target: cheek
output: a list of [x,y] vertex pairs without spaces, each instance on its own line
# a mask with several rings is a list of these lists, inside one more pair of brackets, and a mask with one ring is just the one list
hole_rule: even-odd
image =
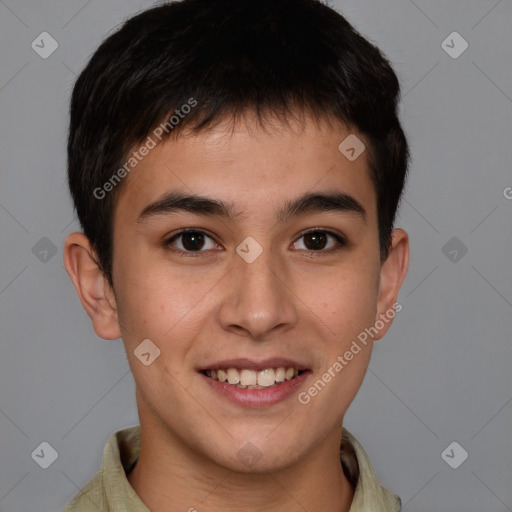
[[163,354],[172,347],[173,363],[185,357],[192,343],[205,328],[205,320],[215,298],[215,293],[208,293],[212,285],[206,278],[199,282],[189,282],[175,273],[166,272],[161,266],[149,265],[145,268],[139,268],[135,271],[129,271],[133,266],[124,268],[120,265],[119,270],[124,272],[116,297],[123,338],[128,349],[133,349],[144,339],[149,339],[159,347]]
[[156,286],[157,281],[155,273],[126,258],[118,263],[116,271],[117,287],[115,282],[117,311],[123,333],[123,339],[130,344],[137,343],[137,340],[146,338],[153,339],[161,338],[164,332],[171,327],[172,317],[168,317],[172,310],[169,306],[169,296],[173,295],[165,291],[166,286]]
[[356,269],[342,270],[316,280],[314,287],[308,282],[308,287],[303,290],[303,296],[307,297],[307,305],[335,334],[340,335],[345,339],[349,335],[355,336],[363,329],[369,325],[373,324],[377,308],[378,287],[375,268],[367,270]]

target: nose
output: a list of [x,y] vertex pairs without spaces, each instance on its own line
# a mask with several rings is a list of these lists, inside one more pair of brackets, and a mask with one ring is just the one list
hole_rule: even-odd
[[260,341],[284,332],[294,327],[299,319],[296,304],[297,299],[292,290],[292,284],[283,262],[279,262],[270,252],[265,250],[256,260],[249,263],[238,257],[235,258],[234,267],[229,274],[229,280],[226,284],[226,292],[219,311],[219,320],[223,329],[228,331]]

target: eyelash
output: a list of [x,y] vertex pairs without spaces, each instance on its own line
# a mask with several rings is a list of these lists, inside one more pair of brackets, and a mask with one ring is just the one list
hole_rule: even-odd
[[[321,255],[330,254],[336,252],[348,244],[346,238],[342,235],[326,229],[314,228],[300,234],[294,243],[295,243],[306,235],[319,233],[326,234],[334,238],[338,245],[326,250],[300,250],[310,255]],[[203,253],[208,252],[207,250],[189,251],[173,248],[171,244],[181,236],[187,233],[199,233],[204,235],[212,240],[216,243],[213,237],[203,230],[192,228],[188,228],[182,230],[175,234],[164,242],[164,246],[170,251],[186,257],[198,257]]]

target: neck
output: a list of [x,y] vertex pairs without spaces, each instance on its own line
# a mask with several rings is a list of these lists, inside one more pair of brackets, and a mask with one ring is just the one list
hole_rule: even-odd
[[352,501],[354,491],[343,472],[339,457],[341,428],[330,435],[310,453],[283,470],[266,473],[244,473],[232,471],[199,454],[172,436],[163,434],[155,424],[144,424],[141,418],[141,450],[137,464],[128,477],[129,482],[145,505],[151,510],[162,512],[174,512],[178,510],[204,512],[214,512],[220,510],[227,512],[266,512],[270,510],[284,510],[291,512],[317,511],[348,512]]

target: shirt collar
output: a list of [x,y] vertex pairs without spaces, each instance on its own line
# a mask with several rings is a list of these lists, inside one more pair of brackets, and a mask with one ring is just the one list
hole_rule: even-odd
[[[136,426],[119,431],[112,435],[104,449],[102,469],[95,479],[89,484],[90,489],[100,498],[101,505],[99,509],[106,512],[150,512],[140,499],[131,486],[126,475],[132,469],[138,458],[140,451],[140,427]],[[340,458],[343,469],[349,481],[355,488],[353,500],[349,512],[399,512],[401,505],[400,498],[386,490],[377,479],[367,454],[359,443],[347,430],[343,428],[340,450]],[[81,512],[79,508],[67,508],[66,512]],[[87,487],[80,494],[82,498],[87,497]]]

